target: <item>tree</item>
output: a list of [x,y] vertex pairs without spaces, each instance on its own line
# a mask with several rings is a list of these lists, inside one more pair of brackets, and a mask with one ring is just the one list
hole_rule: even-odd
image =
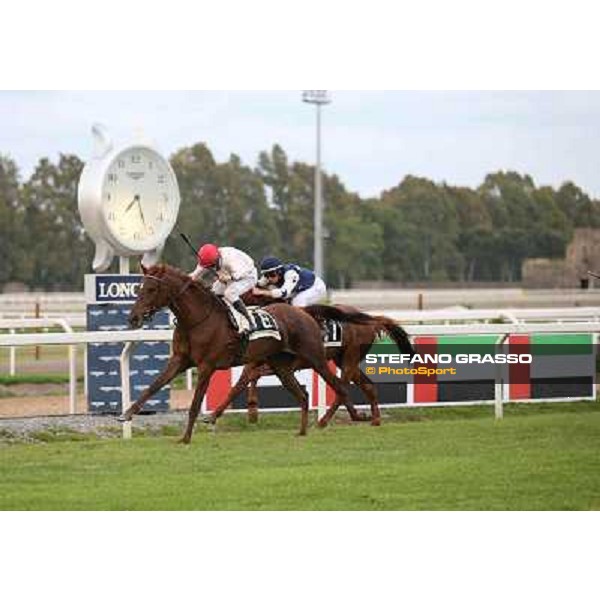
[[479,191],[487,206],[492,219],[495,242],[491,247],[495,247],[493,255],[488,259],[494,263],[489,270],[493,277],[509,281],[517,281],[521,279],[521,266],[524,259],[531,257],[555,257],[564,255],[565,247],[572,234],[572,227],[560,207],[554,190],[548,186],[537,189],[531,177],[513,172],[498,172],[487,176]]
[[[600,203],[594,201],[571,181],[556,190],[548,186],[537,187],[530,175],[501,171],[489,174],[477,189],[438,184],[424,178],[409,176],[377,198],[363,199],[347,190],[338,176],[323,172],[326,278],[330,285],[344,287],[359,279],[384,279],[390,281],[519,281],[523,260],[532,257],[562,257],[576,227],[600,227]],[[206,144],[200,143],[177,151],[170,159],[178,179],[182,199],[177,228],[189,235],[196,246],[208,242],[236,246],[250,253],[257,262],[268,253],[309,267],[313,266],[314,165],[290,161],[282,147],[276,144],[267,152],[261,152],[255,169],[247,166],[233,153],[227,161],[218,164]],[[21,184],[16,163],[0,155],[0,248],[4,260],[0,264],[0,286],[13,279],[44,289],[80,289],[83,274],[90,270],[93,248],[80,223],[75,199],[82,163],[76,156],[62,155],[57,164],[42,158],[28,182]],[[184,269],[193,267],[195,260],[176,232],[168,238],[163,259]]]
[[474,191],[467,188],[445,186],[445,190],[450,196],[455,204],[459,226],[459,232],[457,240],[457,248],[461,254],[464,262],[464,268],[461,279],[471,281],[481,278],[485,263],[493,257],[493,225],[491,216],[481,195]]
[[260,153],[257,171],[264,185],[274,211],[274,217],[281,241],[280,256],[284,259],[312,266],[313,262],[313,251],[314,168],[303,163],[289,164],[286,154],[279,145],[274,145],[270,153],[264,152]]
[[573,227],[600,227],[600,207],[598,202],[593,202],[588,195],[572,182],[565,182],[558,190],[555,195],[557,205],[562,212]]
[[19,173],[16,165],[10,158],[0,155],[0,252],[2,256],[0,263],[0,287],[11,280],[22,280],[21,275],[23,268],[25,234],[22,202],[21,204]]
[[86,236],[77,211],[77,188],[83,164],[81,160],[73,155],[61,155],[58,164],[53,164],[46,158],[40,160],[33,174],[24,187],[25,224],[27,229],[27,265],[25,279],[31,286],[40,286],[46,289],[79,289],[85,272],[89,271],[92,262],[93,250],[92,243]]
[[382,275],[382,263],[381,259],[384,247],[383,231],[380,225],[375,219],[369,204],[347,191],[337,176],[324,175],[324,197],[326,201],[325,225],[328,233],[325,269],[328,282],[342,288],[349,286],[353,281],[361,279],[379,279]]
[[444,186],[439,186],[426,179],[408,176],[396,187],[383,193],[378,221],[383,226],[385,247],[384,260],[384,276],[388,279],[401,279],[409,281],[423,280],[428,281],[458,280],[462,277],[463,259],[457,248],[459,225],[456,204]]
[[[190,148],[186,148],[176,153],[171,160],[178,179],[182,200],[177,226],[179,230],[187,233],[197,246],[209,242],[220,245],[235,246],[248,252],[258,261],[265,253],[279,249],[279,239],[272,210],[268,206],[264,188],[260,176],[256,172],[242,164],[238,156],[232,155],[227,163],[218,164],[205,144],[197,144]],[[181,266],[194,264],[191,253],[176,236],[171,236],[165,248],[165,260]]]
[[[217,197],[219,184],[217,174],[217,166],[212,154],[205,144],[200,143],[179,151],[171,157],[171,163],[177,177],[181,196],[181,203],[176,226],[176,230],[186,233],[197,247],[204,243],[211,241],[219,243],[218,233]],[[164,257],[167,262],[184,268],[195,266],[195,262],[188,248],[184,246],[178,236],[170,236],[166,243]]]
[[219,225],[223,237],[231,244],[243,249],[254,257],[258,261],[265,255],[279,252],[280,240],[275,221],[274,211],[268,206],[264,187],[260,177],[255,171],[243,165],[237,155],[232,155],[227,163],[218,166],[220,221]]

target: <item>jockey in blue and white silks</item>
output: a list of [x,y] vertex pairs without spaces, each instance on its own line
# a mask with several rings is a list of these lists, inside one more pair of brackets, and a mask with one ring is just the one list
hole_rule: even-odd
[[262,260],[260,267],[260,278],[258,282],[258,288],[254,289],[254,294],[290,301],[293,306],[303,307],[322,302],[326,300],[327,296],[326,286],[322,279],[309,270],[294,264],[285,264],[280,259],[273,257],[267,257]]

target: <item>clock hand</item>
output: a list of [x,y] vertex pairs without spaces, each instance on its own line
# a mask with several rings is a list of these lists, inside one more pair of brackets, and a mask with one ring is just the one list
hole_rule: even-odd
[[147,227],[146,224],[143,212],[141,205],[141,202],[139,202],[139,196],[138,199],[138,205],[142,222],[145,228]]
[[139,196],[136,195],[126,208],[124,212],[126,212],[125,213],[129,211],[133,205],[133,204],[139,200]]

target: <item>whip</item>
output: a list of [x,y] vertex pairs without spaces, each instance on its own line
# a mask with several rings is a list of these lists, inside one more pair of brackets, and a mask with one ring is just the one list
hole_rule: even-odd
[[184,241],[186,243],[193,253],[196,258],[197,256],[198,251],[197,250],[190,240],[188,236],[184,233],[180,231],[179,234]]

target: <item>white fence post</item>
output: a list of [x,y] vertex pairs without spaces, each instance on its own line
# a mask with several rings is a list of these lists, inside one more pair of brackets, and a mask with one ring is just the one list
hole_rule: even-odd
[[[11,346],[9,350],[9,373],[12,378],[16,375],[16,346]],[[15,329],[10,329],[11,335],[16,333]]]
[[88,398],[88,366],[87,368],[88,362],[88,346],[86,343],[84,346],[83,364],[84,366],[84,396],[87,404]]
[[321,376],[317,376],[318,382],[317,386],[318,392],[318,418],[319,420],[324,417],[327,411],[327,401],[326,397],[327,389],[327,385],[325,381]]
[[501,376],[502,369],[504,368],[504,365],[496,365],[496,371],[495,394],[495,420],[503,420],[503,413],[504,391],[503,380]]
[[[504,397],[504,380],[502,376],[507,366],[499,363],[496,367],[495,397],[495,419],[499,420],[503,419]],[[508,338],[510,334],[503,334],[497,343],[497,349],[501,350],[504,344]]]
[[503,385],[496,382],[495,399],[495,420],[503,420],[503,400],[504,402]]
[[[121,378],[122,405],[121,412],[123,413],[130,408],[131,404],[130,368],[130,357],[134,346],[134,342],[128,341],[124,345],[120,358]],[[122,426],[122,433],[123,439],[131,439],[132,435],[132,421],[125,421]]]
[[[77,377],[76,362],[76,345],[69,345],[68,351],[69,355],[69,406],[70,414],[76,414]],[[65,332],[69,333],[73,333],[73,329],[65,319],[56,319],[56,323],[62,327]]]
[[70,414],[76,414],[77,410],[76,406],[77,392],[77,382],[76,351],[76,345],[69,345],[69,382]]

